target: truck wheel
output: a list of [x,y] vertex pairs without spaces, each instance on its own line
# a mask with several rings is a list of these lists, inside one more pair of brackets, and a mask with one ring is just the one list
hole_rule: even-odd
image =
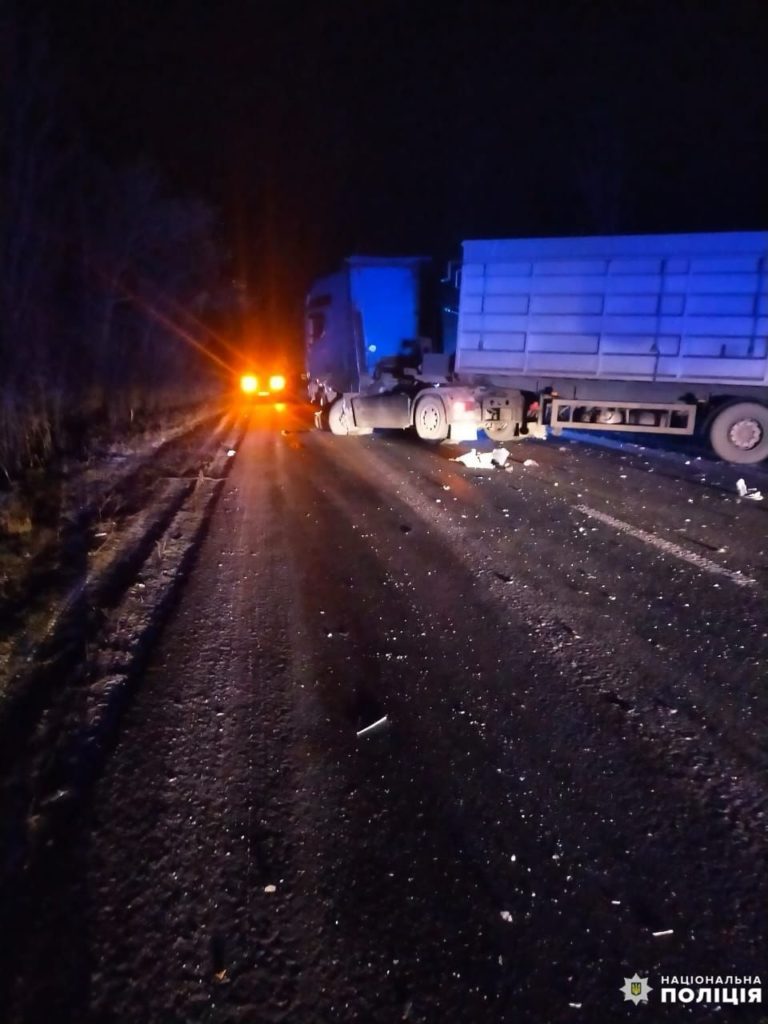
[[483,424],[483,428],[488,438],[494,441],[511,441],[517,437],[517,430],[518,424],[512,421],[487,421]]
[[440,441],[446,439],[449,431],[445,408],[441,399],[434,395],[427,395],[417,402],[414,413],[414,425],[417,435],[423,440]]
[[741,402],[728,405],[716,414],[709,429],[709,436],[712,447],[719,457],[730,462],[740,464],[752,464],[757,463],[768,457],[768,407],[756,402]]
[[344,403],[343,398],[337,398],[331,405],[328,410],[327,416],[328,428],[332,434],[339,436],[344,436],[350,434],[349,417]]

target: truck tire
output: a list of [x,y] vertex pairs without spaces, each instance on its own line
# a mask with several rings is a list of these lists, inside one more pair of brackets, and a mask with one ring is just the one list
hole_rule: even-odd
[[349,416],[343,398],[339,397],[330,406],[327,413],[327,418],[328,428],[332,434],[339,436],[345,436],[350,433]]
[[441,399],[435,395],[429,394],[419,399],[416,404],[414,412],[414,426],[417,434],[421,439],[438,442],[447,438],[449,430],[445,408]]
[[756,402],[740,402],[727,405],[716,414],[709,427],[709,440],[716,454],[725,461],[740,464],[754,464],[768,458],[768,407]]

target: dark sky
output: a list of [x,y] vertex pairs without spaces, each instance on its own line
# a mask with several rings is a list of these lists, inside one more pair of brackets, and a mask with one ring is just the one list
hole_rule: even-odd
[[146,158],[158,165],[174,189],[201,195],[218,206],[225,235],[275,317],[299,307],[306,282],[350,252],[455,254],[465,237],[768,227],[768,3],[733,0],[643,2],[450,2],[258,2],[254,0],[50,0],[49,11],[56,55],[66,69],[69,87],[93,149],[115,159]]

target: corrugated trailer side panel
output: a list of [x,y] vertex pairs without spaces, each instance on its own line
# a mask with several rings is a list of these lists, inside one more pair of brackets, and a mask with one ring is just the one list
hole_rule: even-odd
[[460,375],[568,376],[572,378],[768,385],[768,233],[736,233],[478,241],[465,242],[460,295],[456,369]]

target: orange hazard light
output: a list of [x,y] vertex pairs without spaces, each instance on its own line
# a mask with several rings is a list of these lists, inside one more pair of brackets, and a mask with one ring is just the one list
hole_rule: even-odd
[[258,380],[256,376],[252,374],[245,374],[241,376],[240,384],[241,390],[246,394],[252,394],[256,392],[258,388]]
[[284,389],[286,384],[285,377],[279,374],[277,375],[272,375],[269,379],[269,387],[271,391],[280,391]]

